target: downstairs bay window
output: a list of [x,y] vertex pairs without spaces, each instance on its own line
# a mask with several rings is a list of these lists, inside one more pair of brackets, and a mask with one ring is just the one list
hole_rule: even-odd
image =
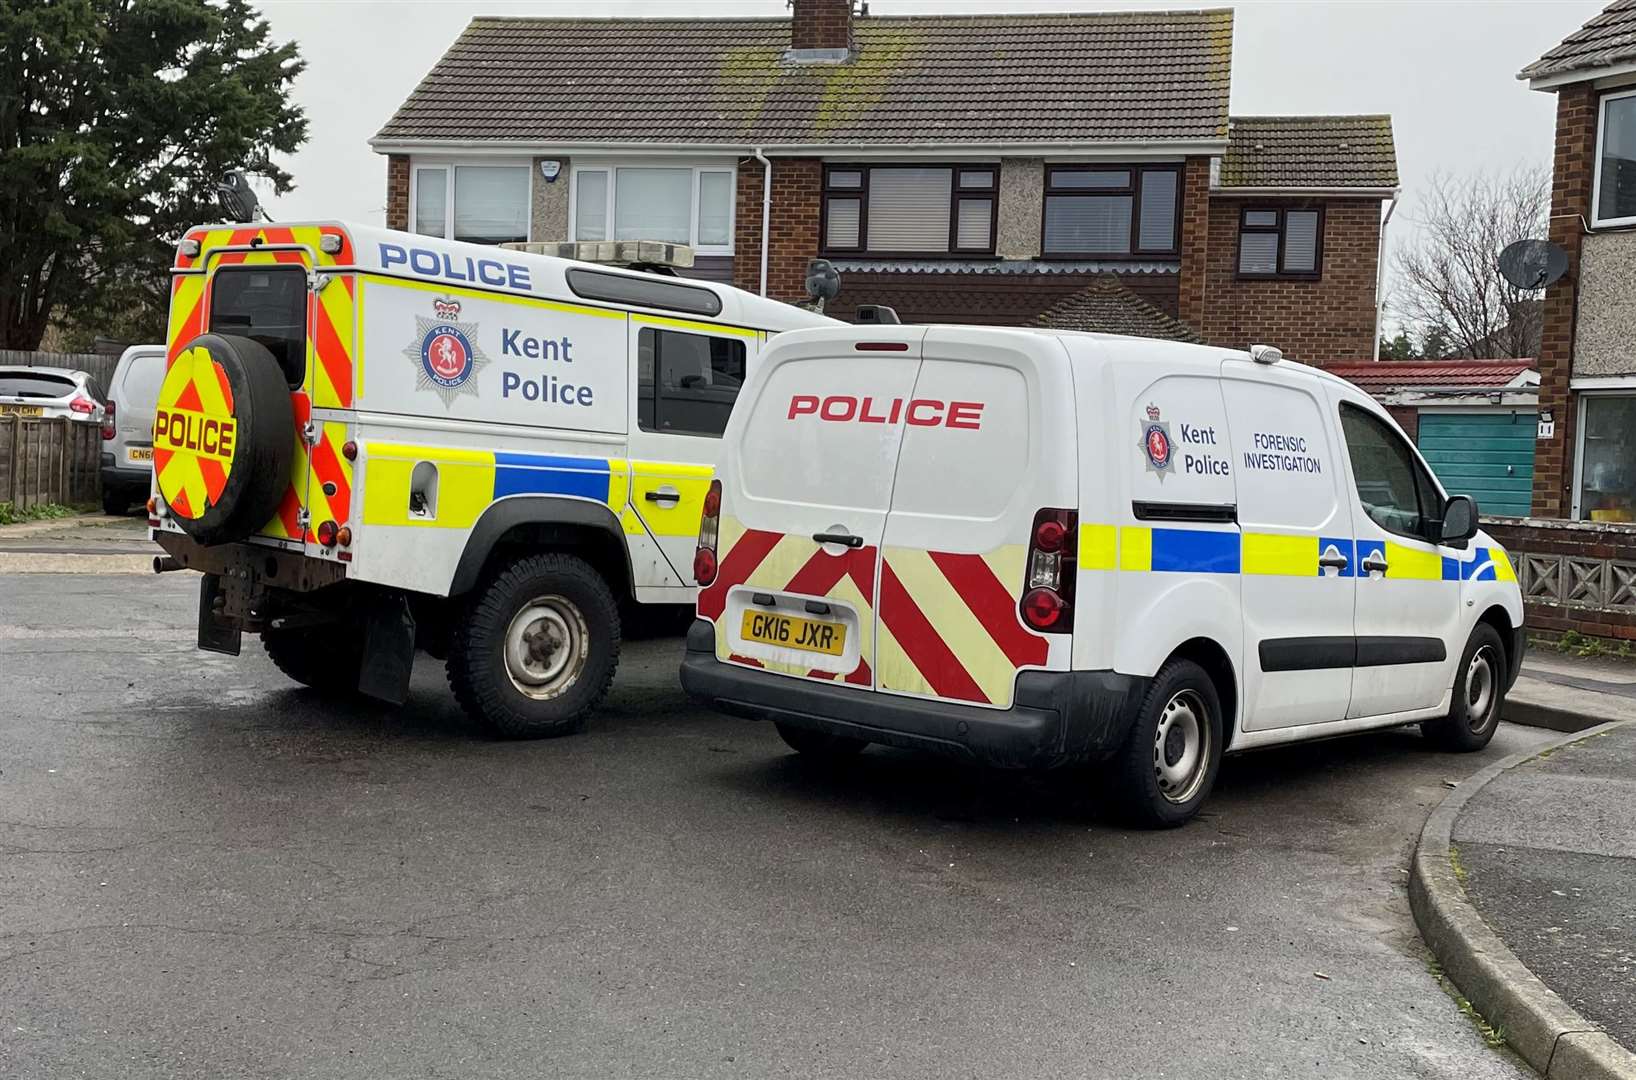
[[1609,522],[1636,522],[1636,393],[1589,393],[1580,395],[1580,412],[1576,500],[1576,516],[1582,519]]

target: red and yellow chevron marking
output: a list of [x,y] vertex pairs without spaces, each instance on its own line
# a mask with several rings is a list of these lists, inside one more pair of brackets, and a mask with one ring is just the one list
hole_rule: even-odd
[[309,304],[309,384],[314,406],[320,408],[351,408],[354,399],[355,279],[352,275],[338,275],[316,294],[318,302]]
[[301,434],[311,417],[311,402],[306,392],[296,391],[291,393],[293,428],[291,435],[294,450],[289,478],[285,491],[275,515],[260,529],[260,535],[281,539],[303,541],[309,531],[302,528],[299,515],[306,503],[310,468],[308,448]]
[[203,320],[204,306],[202,302],[207,279],[201,275],[179,275],[172,278],[171,299],[167,335],[167,362],[174,362],[179,353],[195,338],[203,332]]
[[1045,664],[1050,649],[1047,640],[1023,626],[1017,611],[1027,550],[1021,545],[1009,545],[984,554],[958,554],[894,547],[885,549],[881,574],[876,641],[878,689],[1007,707],[1011,704],[1018,669]]
[[[347,425],[337,422],[323,422],[319,439],[310,452],[311,475],[307,486],[308,504],[313,529],[324,520],[334,520],[338,526],[348,524],[353,483],[353,463],[344,457],[342,449],[348,437]],[[325,485],[335,491],[331,495]]]
[[232,390],[225,372],[204,347],[186,350],[170,362],[159,392],[154,429],[154,467],[160,491],[174,515],[196,520],[220,500],[236,456],[237,431]]
[[[874,580],[877,549],[871,546],[851,550],[837,557],[825,553],[811,537],[747,529],[734,518],[722,516],[717,550],[724,552],[716,580],[699,594],[699,612],[716,623],[718,657],[790,674],[831,679],[838,673],[769,661],[758,661],[732,654],[727,644],[727,628],[722,617],[729,590],[740,585],[833,599],[854,608],[862,626],[868,628],[873,621]],[[857,668],[843,676],[845,682],[866,686],[872,685],[873,647],[869,630],[864,631]]]
[[[220,264],[260,264],[286,262],[299,264],[304,261],[300,251],[220,251],[224,248],[247,248],[259,238],[263,245],[297,245],[307,247],[318,268],[352,265],[354,259],[351,241],[345,230],[337,226],[302,225],[294,226],[269,225],[211,229],[199,228],[190,231],[186,238],[198,241],[201,249],[196,256],[186,256],[178,249],[174,269],[186,270],[207,266],[213,257]],[[334,255],[322,251],[321,239],[326,234],[340,237],[340,249]]]

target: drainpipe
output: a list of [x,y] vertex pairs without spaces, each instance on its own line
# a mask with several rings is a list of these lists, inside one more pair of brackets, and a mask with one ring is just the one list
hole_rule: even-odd
[[1385,302],[1384,285],[1386,266],[1386,247],[1387,229],[1400,196],[1401,188],[1395,188],[1387,212],[1381,224],[1377,257],[1377,306],[1373,345],[1373,360],[1378,362],[1380,358],[1380,342]]
[[763,186],[763,198],[761,228],[759,294],[765,298],[768,294],[770,211],[771,201],[772,161],[763,154],[762,147],[752,147],[752,157],[764,165]]

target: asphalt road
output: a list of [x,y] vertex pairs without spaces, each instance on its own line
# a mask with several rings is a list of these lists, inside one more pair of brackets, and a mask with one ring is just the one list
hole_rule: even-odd
[[606,713],[584,736],[508,745],[478,737],[445,694],[440,666],[424,659],[403,709],[324,700],[289,685],[258,653],[235,660],[192,651],[195,577],[0,575],[0,1075],[7,1078],[438,1077],[1525,1077],[1526,1069],[1487,1047],[1430,975],[1407,909],[1404,871],[1414,835],[1451,780],[1547,735],[1507,726],[1484,755],[1434,753],[1407,731],[1229,759],[1205,816],[1178,832],[1133,834],[1107,823],[1085,783],[982,771],[877,748],[838,775],[804,767],[768,727],[689,709],[677,685],[678,640],[631,643]]

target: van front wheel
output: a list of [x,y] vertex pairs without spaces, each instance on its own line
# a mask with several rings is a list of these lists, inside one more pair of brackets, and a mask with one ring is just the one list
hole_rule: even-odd
[[1493,737],[1501,715],[1505,690],[1508,684],[1505,648],[1497,631],[1487,623],[1477,623],[1463,653],[1454,683],[1451,712],[1447,717],[1421,723],[1426,738],[1442,749],[1460,752],[1471,752],[1483,749]]
[[446,669],[455,698],[470,717],[502,737],[538,738],[578,732],[608,693],[618,662],[621,634],[617,605],[605,581],[587,562],[566,554],[524,556],[504,566],[478,593],[452,633]]
[[1207,673],[1194,662],[1180,658],[1165,665],[1154,678],[1124,747],[1111,764],[1111,778],[1121,814],[1139,827],[1166,828],[1183,824],[1196,814],[1213,788],[1221,758],[1223,739],[1223,715],[1217,690]]

